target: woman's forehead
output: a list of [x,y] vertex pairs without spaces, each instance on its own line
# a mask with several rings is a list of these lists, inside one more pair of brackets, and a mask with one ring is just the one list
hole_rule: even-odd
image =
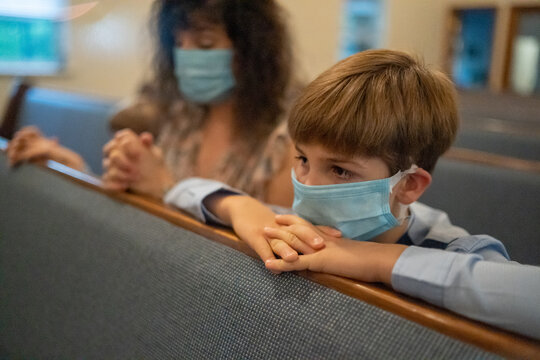
[[198,32],[205,31],[212,31],[218,33],[222,33],[226,34],[226,30],[224,24],[218,21],[213,21],[205,16],[201,16],[191,15],[186,22],[182,22],[178,24],[175,31],[175,35],[177,35],[181,32],[190,31],[194,31]]
[[191,28],[206,27],[224,27],[220,14],[217,13],[217,11],[210,9],[206,9],[198,9],[188,14],[187,19],[187,26]]

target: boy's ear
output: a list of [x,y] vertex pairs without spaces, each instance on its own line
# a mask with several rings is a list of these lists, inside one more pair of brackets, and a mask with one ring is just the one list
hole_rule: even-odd
[[419,199],[420,197],[429,186],[432,180],[431,174],[425,170],[421,168],[417,168],[416,172],[408,175],[404,180],[404,184],[400,186],[396,194],[396,197],[399,202],[406,205],[410,204]]

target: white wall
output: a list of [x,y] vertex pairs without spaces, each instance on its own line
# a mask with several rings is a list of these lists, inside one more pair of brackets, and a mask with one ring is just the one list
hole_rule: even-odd
[[300,77],[308,81],[312,80],[314,77],[326,69],[338,60],[339,48],[339,42],[341,26],[341,13],[343,0],[278,0],[278,3],[289,13],[289,25],[294,44]]
[[444,26],[444,1],[438,0],[405,0],[386,0],[386,23],[388,28],[385,42],[383,47],[415,53],[422,56],[427,64],[433,65],[438,67],[441,63],[441,56]]

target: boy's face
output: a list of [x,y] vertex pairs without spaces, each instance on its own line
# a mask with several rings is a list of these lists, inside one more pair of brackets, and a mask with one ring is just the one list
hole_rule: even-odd
[[[388,167],[382,159],[377,157],[357,156],[345,156],[335,153],[320,145],[316,144],[300,144],[295,144],[296,152],[296,160],[294,165],[294,169],[297,181],[305,185],[327,185],[368,181],[383,179],[392,176]],[[396,242],[404,231],[405,222],[399,226],[386,231],[372,238],[372,241],[388,243]],[[396,196],[396,192],[392,191],[389,200],[390,210],[397,219],[402,213],[402,207]],[[401,180],[394,189],[402,183]]]
[[318,144],[297,144],[295,145],[296,151],[296,159],[294,167],[297,180],[301,183],[307,185],[325,185],[358,182],[381,179],[386,178],[391,176],[388,166],[380,158],[374,157],[357,156],[351,157],[335,153]]

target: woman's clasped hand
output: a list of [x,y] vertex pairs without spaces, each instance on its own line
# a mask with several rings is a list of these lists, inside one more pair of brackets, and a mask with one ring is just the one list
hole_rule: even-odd
[[127,128],[116,133],[113,139],[104,146],[103,151],[104,155],[103,164],[104,173],[102,178],[104,187],[109,190],[120,191],[130,190],[137,193],[150,196],[157,198],[161,198],[166,191],[174,184],[173,176],[164,163],[162,150],[154,144],[154,139],[152,134],[144,132],[139,135]]

